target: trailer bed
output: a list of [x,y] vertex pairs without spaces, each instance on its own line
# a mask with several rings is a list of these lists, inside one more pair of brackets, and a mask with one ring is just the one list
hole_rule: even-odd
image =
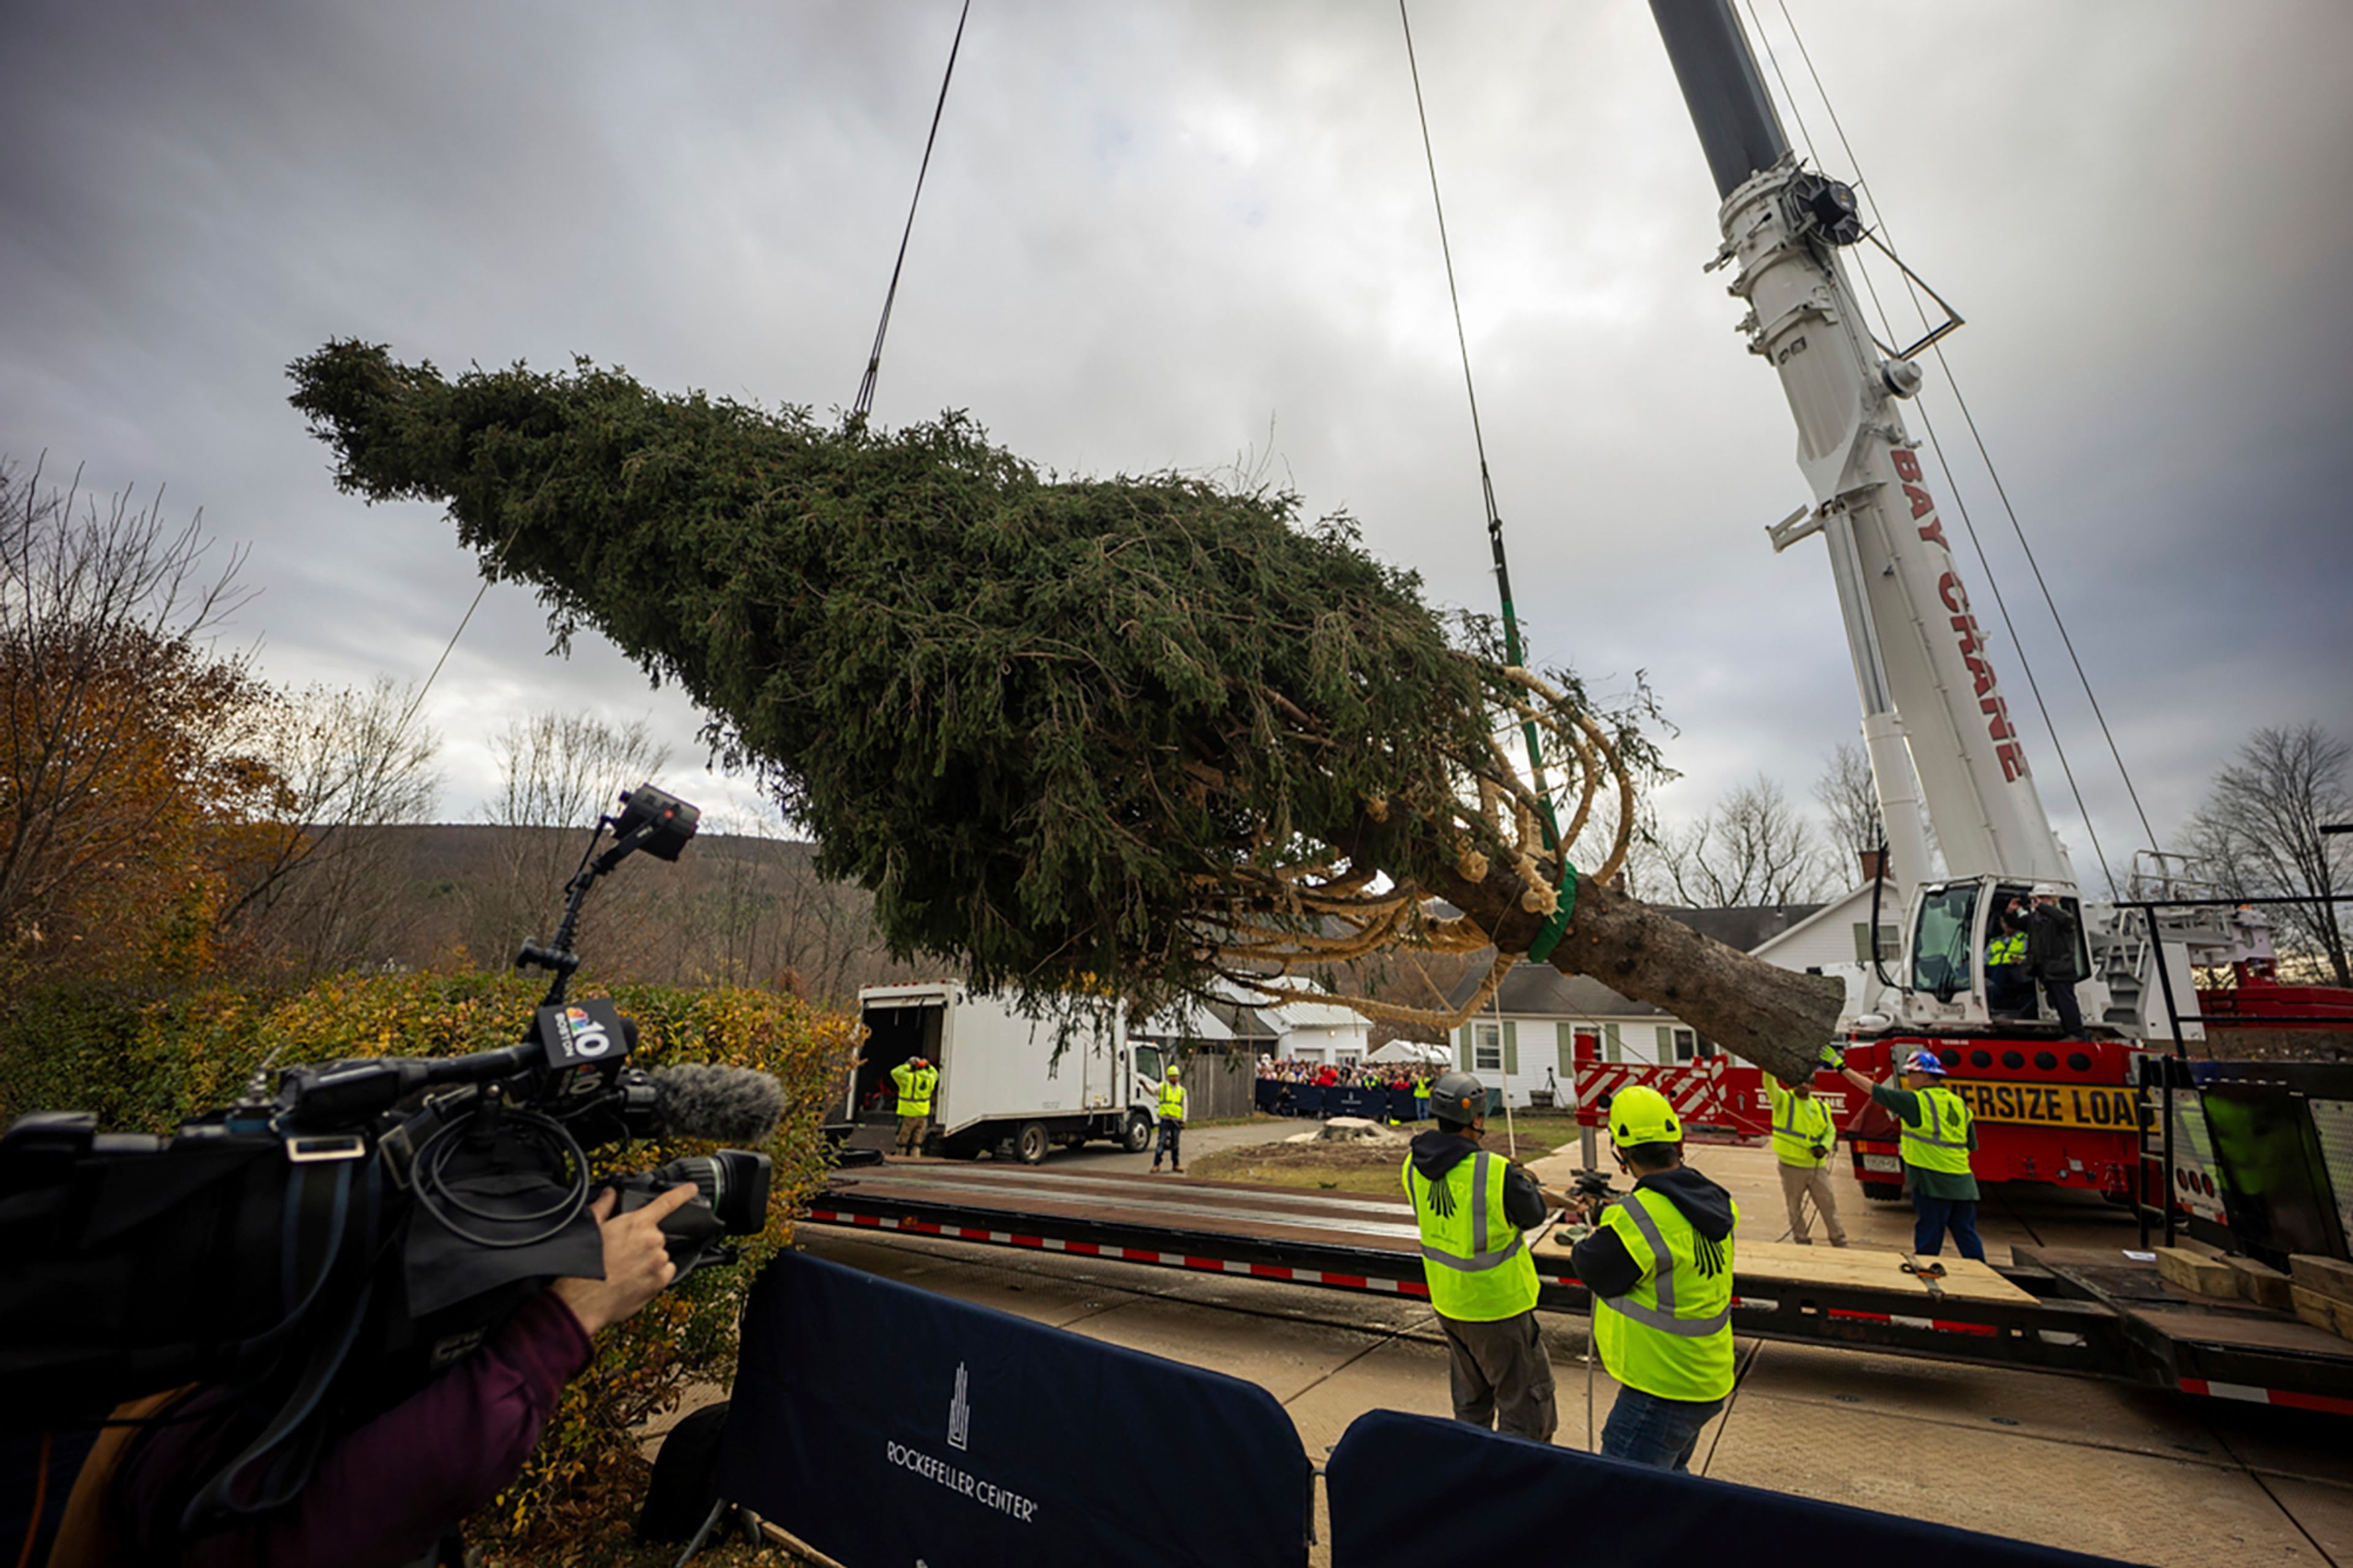
[[[1423,1299],[1428,1295],[1411,1208],[1403,1196],[1314,1192],[1120,1173],[1080,1174],[956,1162],[904,1161],[838,1173],[807,1216],[812,1221]],[[2111,1311],[2082,1301],[2047,1301],[1992,1271],[1961,1270],[1934,1289],[1902,1271],[1903,1255],[1754,1243],[1737,1249],[1734,1325],[1740,1333],[1811,1342],[1843,1342],[1955,1360],[2122,1375],[2128,1358]],[[1543,1310],[1585,1314],[1591,1298],[1570,1267],[1567,1239],[1539,1232],[1532,1248]]]

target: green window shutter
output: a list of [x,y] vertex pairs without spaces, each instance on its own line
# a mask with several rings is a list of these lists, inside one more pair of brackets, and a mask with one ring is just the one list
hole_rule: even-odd
[[1606,1061],[1615,1063],[1622,1061],[1621,1026],[1615,1022],[1603,1025],[1603,1057]]
[[1518,1073],[1516,1023],[1509,1020],[1503,1023],[1503,1055],[1504,1074],[1510,1075]]
[[1873,962],[1873,956],[1869,922],[1853,922],[1852,930],[1857,964],[1869,965]]
[[1556,1069],[1557,1074],[1565,1077],[1574,1072],[1574,1026],[1567,1022],[1556,1022]]

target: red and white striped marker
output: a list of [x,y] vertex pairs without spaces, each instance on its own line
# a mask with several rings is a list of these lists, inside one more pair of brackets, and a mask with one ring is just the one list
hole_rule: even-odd
[[[807,1218],[821,1223],[881,1229],[1157,1266],[1422,1299],[1428,1299],[1428,1288],[1422,1282],[1394,1280],[1342,1272],[1205,1257],[1177,1252],[1044,1237],[1028,1234],[819,1208],[810,1210]],[[1575,1285],[1573,1278],[1539,1276],[1545,1283]]]

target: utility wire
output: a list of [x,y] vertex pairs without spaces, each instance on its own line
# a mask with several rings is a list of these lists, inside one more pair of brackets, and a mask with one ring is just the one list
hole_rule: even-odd
[[924,151],[867,366],[855,397],[848,426],[854,430],[863,427],[871,412],[883,346],[919,203],[969,12],[971,0],[964,1],[926,141]]
[[[2019,661],[2039,714],[2050,737],[2072,799],[2075,804],[2112,898],[2117,896],[2115,878],[2086,804],[2078,786],[2060,731],[2052,720],[2022,641],[2019,638],[1997,575],[1983,547],[1953,468],[1942,451],[1941,443],[1926,404],[1915,402],[1922,426],[1935,460],[1945,479],[1946,488],[1978,560],[2012,647],[2017,651]],[[1862,175],[1862,172],[1819,77],[1784,3],[1779,7],[1811,75],[1851,167],[1855,170],[1855,185],[1872,203],[1874,226],[1882,235],[1887,232],[1875,199]],[[1819,165],[1820,162],[1803,115],[1778,59],[1778,56],[1756,10],[1754,0],[1746,0],[1757,39],[1765,48],[1767,59],[1806,145],[1810,160]],[[1887,310],[1878,293],[1871,271],[1858,258],[1857,271],[1881,321],[1883,331],[1892,342],[1895,336]],[[1950,369],[1940,346],[1936,348],[1937,362],[1957,400],[1961,402],[1958,385],[1953,382]],[[1928,317],[1907,274],[1905,283],[1925,330]],[[1961,403],[1966,416],[1966,402]]]
[[[1406,0],[1399,0],[1399,11],[1433,203],[1478,461],[1484,515],[1499,590],[1508,664],[1525,665],[1508,574],[1501,519],[1486,453],[1455,274]],[[1540,745],[1533,721],[1523,725],[1536,794],[1545,802],[1545,830],[1548,846],[1558,848]]]
[[[2158,841],[2137,790],[2137,785],[2121,753],[2089,678],[2034,552],[2023,531],[2021,523],[1957,381],[1945,355],[1942,345],[1932,345],[1941,372],[1952,392],[1973,442],[1985,466],[2033,575],[2039,590],[2064,647],[2131,801],[2137,817],[2153,848]],[[1862,179],[1861,167],[1818,70],[1788,7],[1787,0],[1775,0],[1782,15],[1851,167],[1856,170],[1857,181],[1872,204],[1874,224],[1883,237],[1887,235],[1892,247],[1892,237],[1875,197]],[[1928,315],[1920,300],[1917,288],[1907,276],[1905,279],[1906,290],[1925,328],[1928,325]],[[1953,479],[1939,449],[1937,453],[1940,467],[1945,467],[1949,486]],[[1883,327],[1889,325],[1883,306],[1880,310]],[[2022,646],[2019,650],[2022,668],[2026,663]],[[1879,306],[1875,289],[1872,289],[1875,307]],[[2090,831],[2089,813],[2085,812],[2086,827]],[[1957,503],[1957,485],[1951,487]],[[1923,415],[1924,426],[1928,423],[1924,408]],[[2114,885],[2112,874],[2109,878],[2113,896]],[[2029,669],[2030,687],[2034,683]],[[1989,583],[1993,579],[1988,566]],[[2104,875],[2107,870],[2103,856]],[[2054,730],[2054,748],[2058,744]],[[1995,593],[2000,605],[1999,588]],[[1973,544],[1976,536],[1971,529]]]

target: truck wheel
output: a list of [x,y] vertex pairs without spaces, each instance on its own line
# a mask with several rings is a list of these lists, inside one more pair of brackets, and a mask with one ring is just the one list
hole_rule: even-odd
[[1124,1127],[1119,1141],[1125,1152],[1141,1154],[1149,1147],[1152,1136],[1152,1123],[1148,1117],[1139,1115],[1129,1118]]
[[1050,1148],[1050,1139],[1043,1122],[1030,1121],[1022,1124],[1017,1135],[1017,1157],[1022,1163],[1035,1165],[1042,1163]]
[[1902,1183],[1865,1182],[1861,1184],[1863,1194],[1866,1199],[1878,1202],[1901,1202],[1905,1194]]

